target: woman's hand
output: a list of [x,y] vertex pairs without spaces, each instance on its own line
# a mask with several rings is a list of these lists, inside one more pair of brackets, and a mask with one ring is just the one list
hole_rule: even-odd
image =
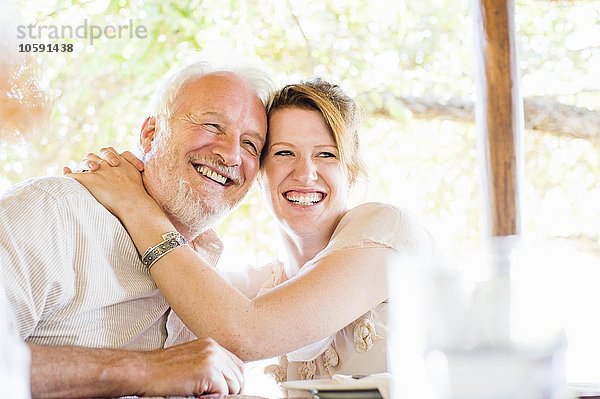
[[145,190],[140,172],[143,171],[143,163],[130,152],[125,152],[121,155],[112,147],[100,149],[98,155],[90,152],[80,164],[81,169],[74,172],[68,167],[63,168],[64,175],[75,179],[87,188],[93,196],[113,214],[119,217],[133,207],[138,207],[142,204],[153,200]]
[[[97,170],[103,161],[107,161],[110,166],[119,166],[121,157],[123,158],[133,165],[141,172],[144,170],[144,165],[142,161],[129,151],[125,151],[119,155],[118,151],[111,147],[106,147],[99,150],[98,154],[92,153],[88,153],[86,157],[80,162],[79,169],[74,172],[77,173],[87,171],[93,171]],[[63,174],[74,173],[69,167],[65,166],[63,169]]]

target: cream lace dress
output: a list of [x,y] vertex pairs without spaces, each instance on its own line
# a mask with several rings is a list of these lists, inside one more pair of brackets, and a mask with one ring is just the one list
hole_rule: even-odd
[[[259,295],[289,279],[301,274],[304,269],[333,253],[354,248],[392,248],[402,253],[411,254],[431,254],[435,247],[429,234],[408,211],[390,205],[379,203],[368,203],[356,207],[346,213],[336,228],[328,245],[310,261],[298,270],[291,270],[279,260],[268,264],[232,282],[249,296]],[[270,375],[278,382],[289,380],[329,378],[334,374],[369,374],[387,371],[386,350],[387,302],[383,302],[333,335],[280,357],[279,363],[265,368],[265,372]]]

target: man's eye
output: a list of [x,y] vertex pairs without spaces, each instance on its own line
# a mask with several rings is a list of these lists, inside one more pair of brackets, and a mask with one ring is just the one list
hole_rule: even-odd
[[281,150],[274,153],[275,156],[288,156],[293,155],[291,151],[287,150]]
[[320,152],[318,155],[318,157],[327,158],[336,158],[336,155],[330,152]]
[[219,124],[210,123],[206,123],[202,125],[208,130],[212,132],[219,132],[221,129]]
[[243,144],[252,154],[257,155],[259,152],[257,147],[253,142],[249,140],[245,140],[243,143]]

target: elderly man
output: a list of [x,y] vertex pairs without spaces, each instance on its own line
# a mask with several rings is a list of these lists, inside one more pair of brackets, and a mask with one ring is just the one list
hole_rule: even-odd
[[[193,395],[208,392],[239,393],[242,376],[242,362],[210,339],[201,339],[181,344],[190,338],[159,292],[123,226],[75,180],[61,177],[45,177],[27,181],[15,186],[0,198],[0,259],[5,278],[3,282],[21,336],[29,345],[32,355],[31,382],[33,396],[115,396],[127,394],[160,395]],[[168,77],[155,93],[149,117],[143,123],[140,142],[144,155],[144,183],[148,191],[163,208],[183,236],[211,263],[217,263],[222,245],[210,227],[244,197],[256,176],[267,125],[264,106],[271,88],[269,77],[257,70],[240,66],[218,67],[205,63],[191,64]],[[167,341],[175,346],[161,350]]]

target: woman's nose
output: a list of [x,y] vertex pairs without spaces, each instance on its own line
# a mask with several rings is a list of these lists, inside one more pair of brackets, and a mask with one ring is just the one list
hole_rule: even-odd
[[309,158],[299,158],[294,167],[293,175],[295,179],[303,183],[316,181],[318,177],[317,174],[317,169],[315,163]]

